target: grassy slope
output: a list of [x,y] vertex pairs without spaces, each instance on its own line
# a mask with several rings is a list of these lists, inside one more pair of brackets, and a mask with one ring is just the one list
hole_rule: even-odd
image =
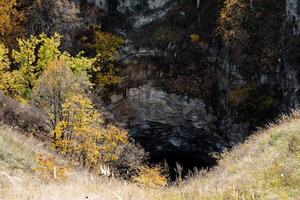
[[[90,199],[115,199],[119,200],[124,199],[153,199],[170,200],[193,199],[291,199],[299,200],[300,195],[300,114],[295,112],[293,117],[285,117],[276,125],[271,125],[266,129],[260,131],[249,139],[246,143],[241,145],[226,155],[215,169],[209,172],[200,172],[197,174],[186,183],[179,184],[179,186],[157,189],[142,188],[134,185],[114,180],[96,179],[91,177],[80,171],[72,172],[69,179],[66,183],[46,183],[41,181],[36,177],[27,171],[31,168],[34,158],[34,152],[42,150],[35,147],[40,145],[32,139],[25,139],[13,131],[7,128],[0,128],[0,172],[5,172],[11,175],[20,177],[22,182],[15,185],[6,181],[0,176],[0,199],[11,200],[18,199],[39,200],[48,199],[66,200],[85,199],[87,195]],[[15,172],[16,168],[24,173]]]
[[1,127],[0,128],[0,170],[10,169],[11,170],[15,170],[19,169],[23,171],[27,171],[31,169],[34,165],[34,158],[33,156],[37,149],[35,149],[36,142],[34,142],[34,140],[27,138],[13,131],[9,128],[3,126]]
[[278,123],[278,125],[271,125],[267,128],[258,132],[241,145],[226,155],[220,162],[218,166],[214,170],[207,173],[201,173],[187,184],[179,193],[175,189],[173,193],[166,194],[162,199],[268,199],[272,200],[279,199],[300,199],[300,114],[295,112],[291,117],[284,116]]

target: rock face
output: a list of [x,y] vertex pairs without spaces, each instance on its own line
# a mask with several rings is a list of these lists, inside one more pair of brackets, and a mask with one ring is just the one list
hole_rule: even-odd
[[[297,67],[289,62],[287,58],[291,48],[290,44],[282,44],[278,59],[271,72],[263,72],[250,76],[242,73],[243,68],[248,66],[240,66],[234,63],[226,51],[211,43],[208,57],[210,62],[217,66],[214,72],[215,85],[213,89],[217,95],[213,97],[202,95],[194,99],[185,94],[177,95],[169,91],[163,91],[161,87],[154,84],[164,72],[160,70],[163,66],[159,65],[153,68],[155,72],[149,72],[145,64],[140,64],[138,69],[126,75],[129,80],[139,80],[140,85],[133,84],[133,88],[129,88],[125,97],[114,97],[109,109],[113,112],[117,120],[126,123],[132,136],[155,156],[160,157],[187,155],[198,162],[202,162],[203,166],[210,165],[204,161],[209,161],[209,153],[233,146],[247,138],[258,120],[270,120],[280,112],[285,112],[292,108],[298,107],[300,101],[299,90],[299,73]],[[282,29],[286,34],[281,35],[279,40],[288,40],[299,34],[299,10],[298,1],[291,1],[286,2],[287,22],[282,24]],[[133,19],[134,29],[139,30],[152,25],[150,19],[137,25]],[[129,9],[130,18],[143,19],[139,13]],[[122,7],[133,8],[138,3],[134,1],[130,3],[125,1]],[[132,68],[134,62],[129,58],[126,62],[127,68]],[[173,49],[170,42],[163,56],[168,57],[168,51]],[[152,20],[155,21],[168,13],[168,8],[163,6],[165,14]],[[185,17],[184,11],[177,14]],[[213,103],[209,102],[209,98],[213,98]],[[195,1],[195,8],[200,3]],[[155,56],[155,53],[149,53],[150,56]],[[255,88],[250,83],[255,82]],[[166,3],[162,2],[158,8]],[[155,74],[150,77],[146,74]],[[122,13],[127,9],[121,9]],[[136,53],[132,49],[130,53]],[[135,56],[141,56],[137,52]],[[243,93],[248,93],[243,97]],[[263,106],[267,108],[261,110]]]
[[87,0],[88,3],[92,4],[92,5],[97,7],[103,10],[108,11],[108,0]]
[[100,8],[95,5],[102,5],[103,1],[95,1],[91,2],[76,0],[72,1],[56,0],[41,0],[43,1],[32,2],[31,11],[28,22],[29,21],[27,33],[32,34],[46,33],[52,36],[56,31],[63,36],[62,40],[62,44],[64,49],[75,53],[79,51],[73,51],[77,44],[77,39],[76,37],[82,30],[86,25],[95,25],[100,24],[100,20],[104,13],[104,12],[101,8],[105,7],[100,6]]
[[171,1],[172,0],[155,0],[151,1],[137,0],[119,0],[118,3],[118,10],[123,13],[128,11],[130,12],[134,12],[136,11],[136,7],[144,7],[143,9],[153,10],[154,9],[161,8],[167,3]]
[[116,0],[112,1],[106,0],[70,0],[66,1],[62,0],[51,0],[47,1],[43,0],[38,3],[32,3],[31,10],[33,11],[29,17],[28,34],[36,34],[44,32],[52,35],[55,31],[63,35],[63,45],[65,49],[74,49],[77,43],[78,38],[75,37],[81,32],[83,27],[94,25],[101,25],[103,22],[103,17],[111,13],[116,14],[116,12],[122,15],[122,21],[118,22],[121,24],[129,24],[130,29],[136,29],[146,25],[156,20],[161,18],[166,14],[170,7],[170,4],[175,0],[152,0],[148,1],[142,0]]
[[117,6],[117,8],[116,6],[117,11],[126,16],[127,16],[127,19],[126,19],[131,26],[136,29],[146,25],[158,19],[162,18],[166,14],[169,9],[171,4],[175,0],[149,0],[151,1],[143,0],[119,0],[116,2]]
[[209,153],[215,151],[219,151],[224,146],[222,138],[210,130],[210,125],[214,123],[214,118],[207,113],[205,104],[202,99],[191,99],[187,96],[181,96],[173,94],[169,94],[166,92],[148,85],[129,89],[127,96],[124,98],[120,96],[114,96],[110,108],[116,118],[120,121],[126,122],[132,137],[155,156],[168,157],[168,154],[180,155],[184,155],[192,157],[199,162],[209,165],[211,161],[207,160]]
[[293,29],[293,33],[296,35],[300,34],[300,2],[297,0],[287,0],[286,5],[286,12],[288,20],[292,21],[294,24]]
[[[280,112],[285,112],[292,108],[299,107],[300,98],[299,89],[299,56],[297,43],[300,33],[300,22],[299,18],[300,10],[299,0],[281,0],[277,2],[283,3],[278,13],[280,19],[278,29],[272,41],[281,47],[276,52],[277,57],[271,69],[247,71],[253,63],[241,65],[235,63],[233,54],[225,48],[214,34],[220,1],[214,0],[188,1],[166,0],[80,0],[69,1],[55,0],[46,1],[36,13],[32,21],[32,32],[46,32],[50,34],[57,31],[63,34],[66,48],[70,50],[72,45],[76,44],[76,34],[86,25],[99,25],[103,24],[109,29],[121,34],[126,38],[127,44],[122,50],[120,62],[124,65],[122,72],[127,84],[122,95],[115,95],[111,97],[111,102],[107,107],[116,120],[126,124],[132,137],[146,148],[155,157],[159,159],[170,157],[184,160],[188,157],[203,166],[208,166],[214,162],[208,158],[211,152],[219,151],[243,141],[260,121],[269,120]],[[201,91],[199,95],[194,96],[185,92],[191,89]],[[173,84],[168,89],[160,83],[166,79]],[[257,5],[255,1],[251,2],[255,10]],[[268,54],[259,61],[265,62]],[[184,92],[180,94],[180,87],[184,88]],[[268,50],[263,48],[258,54]],[[190,36],[200,35],[198,39]],[[179,88],[173,92],[170,88]],[[193,39],[196,44],[189,41]],[[186,80],[181,82],[183,76]],[[246,60],[247,56],[241,58]]]

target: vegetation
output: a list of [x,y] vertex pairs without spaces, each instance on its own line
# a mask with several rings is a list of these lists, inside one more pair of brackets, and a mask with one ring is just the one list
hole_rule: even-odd
[[118,75],[119,69],[116,63],[117,59],[116,51],[126,42],[122,38],[116,35],[109,33],[104,32],[98,27],[92,26],[85,30],[81,39],[84,49],[88,55],[95,56],[95,62],[92,70],[90,74],[92,75],[91,81],[94,83],[98,91],[102,96],[106,97],[110,94],[112,89],[117,86],[121,84],[122,78]]
[[218,21],[218,32],[228,50],[229,50],[232,61],[246,68],[242,70],[246,73],[254,69],[258,72],[269,70],[269,72],[276,63],[279,51],[279,44],[280,30],[283,22],[284,6],[285,1],[277,1],[269,0],[265,1],[261,0],[253,2],[242,0],[226,0],[224,6],[221,11]]
[[64,154],[68,154],[77,158],[77,160],[82,162],[84,166],[89,165],[87,166],[95,165],[98,161],[100,155],[99,152],[99,147],[97,144],[101,137],[101,129],[100,125],[101,121],[100,114],[93,109],[92,103],[89,99],[84,97],[80,95],[74,95],[69,98],[62,106],[62,113],[61,120],[56,124],[54,132],[54,147]]
[[18,9],[18,1],[16,0],[11,0],[9,1],[5,0],[1,0],[0,3],[0,18],[1,16],[0,25],[0,42],[5,43],[5,45],[10,45],[8,46],[13,47],[16,40],[16,37],[21,37],[24,33],[24,29],[23,24],[25,20],[26,22],[26,14],[25,10],[22,10]]
[[[85,57],[81,53],[74,57],[70,55],[66,52],[62,53],[59,49],[61,37],[58,33],[51,37],[47,37],[44,33],[37,36],[32,36],[28,39],[18,39],[19,49],[12,51],[12,56],[15,66],[11,65],[8,54],[8,50],[1,44],[0,56],[1,66],[0,76],[4,78],[0,82],[1,88],[5,94],[10,96],[38,109],[34,111],[39,113],[46,124],[51,133],[48,137],[52,136],[52,145],[56,151],[68,156],[71,160],[79,162],[82,165],[91,169],[99,170],[99,165],[105,163],[114,166],[114,163],[118,161],[119,147],[129,143],[127,132],[115,126],[111,125],[105,126],[101,114],[94,106],[91,97],[93,82],[93,73],[101,74],[99,66],[105,67],[108,65],[113,65],[115,51],[122,42],[120,38],[106,34],[97,32],[96,40],[98,45],[94,47],[96,52],[96,58],[90,58]],[[52,159],[38,159],[40,164],[45,164],[45,166],[39,166],[36,170],[47,176],[48,171],[54,166]],[[108,84],[115,80],[107,80],[107,82],[102,80],[103,84]],[[112,37],[111,41],[105,44],[103,42],[110,39],[108,38]],[[13,108],[7,107],[8,110]]]
[[8,169],[20,169],[26,172],[30,171],[30,169],[34,168],[35,164],[35,159],[34,154],[37,150],[38,148],[36,144],[37,144],[35,139],[30,138],[26,138],[26,143],[24,143],[25,137],[20,134],[13,131],[9,128],[2,125],[0,129],[0,156],[1,160],[0,161],[1,165],[0,170],[2,171]]
[[[233,50],[240,51],[246,47],[242,45],[246,45],[248,40],[249,40],[249,35],[246,28],[247,11],[248,1],[244,0],[227,0],[220,14],[219,21],[219,30],[223,39],[225,45],[229,48]],[[242,52],[237,52],[237,55],[241,53]]]
[[3,89],[5,93],[15,98],[25,101],[27,101],[30,97],[32,90],[36,84],[37,81],[42,73],[52,61],[56,59],[61,57],[69,66],[75,73],[83,75],[84,73],[87,74],[87,70],[91,69],[94,59],[89,59],[80,55],[73,57],[66,53],[62,53],[59,49],[61,37],[59,34],[56,34],[52,37],[48,37],[44,34],[40,34],[38,37],[32,36],[28,39],[18,39],[18,50],[13,50],[12,53],[13,62],[17,65],[17,69],[12,66],[7,66],[9,61],[7,61],[7,50],[5,50],[5,47],[1,46],[3,54],[3,60],[7,63],[5,67],[6,69],[1,71],[1,75],[6,77],[0,81],[0,84]]
[[[49,28],[57,22],[51,16],[59,17],[63,9],[56,13],[56,8],[65,4],[49,9],[56,2],[45,0],[0,0],[0,123],[6,123],[0,125],[0,199],[50,199],[102,198],[113,199],[233,199],[297,199],[300,195],[300,136],[300,115],[298,111],[291,116],[284,116],[278,123],[258,132],[244,143],[224,155],[215,168],[195,172],[183,182],[179,171],[178,181],[171,186],[168,175],[162,167],[149,165],[147,154],[142,148],[134,144],[122,124],[116,124],[106,119],[101,107],[105,103],[111,101],[111,95],[123,88],[123,96],[127,96],[127,89],[146,82],[175,94],[188,96],[187,100],[202,97],[209,119],[207,128],[222,137],[222,129],[227,129],[237,121],[253,128],[273,118],[283,105],[295,104],[294,100],[297,92],[299,54],[297,48],[300,42],[295,21],[285,19],[285,0],[212,0],[208,1],[178,0],[174,5],[170,3],[166,15],[146,26],[134,29],[129,24],[136,19],[134,15],[141,16],[149,5],[146,1],[121,14],[117,8],[117,1],[113,0],[109,7],[116,19],[123,23],[120,27],[125,28],[130,47],[151,54],[145,60],[142,56],[135,60],[124,60],[138,67],[137,74],[147,80],[131,81],[122,76],[119,60],[121,47],[127,43],[124,38],[112,33],[105,32],[98,26],[99,10],[93,6],[93,13],[98,16],[91,25],[88,19],[79,15],[75,18],[84,22],[74,22],[78,32],[70,34],[66,41],[81,38],[72,44],[77,50],[66,49],[62,36]],[[85,1],[81,1],[79,7],[72,5],[78,12],[91,7]],[[196,115],[193,123],[200,126]],[[149,73],[156,81],[148,81]],[[111,13],[105,20],[114,20]],[[76,55],[68,52],[81,52]],[[63,35],[67,29],[61,29]],[[297,66],[290,70],[290,65]],[[124,16],[129,19],[120,20]],[[151,9],[148,14],[153,14]]]
[[[9,68],[10,62],[7,55],[8,53],[8,51],[3,44],[0,43],[0,79],[2,80],[1,82],[6,79],[4,75],[4,74]],[[3,85],[5,84],[1,84],[0,86],[0,90],[2,90],[6,88],[7,87]]]
[[150,187],[159,187],[166,186],[168,182],[168,181],[165,175],[161,174],[163,170],[158,166],[151,168],[150,167],[146,167],[142,168],[138,175],[133,178],[133,180],[134,182],[143,186]]
[[[77,76],[75,75],[67,64],[63,59],[54,59],[48,66],[41,75],[33,89],[32,96],[32,102],[35,106],[41,110],[43,114],[47,117],[47,122],[51,129],[53,130],[57,123],[62,120],[63,114],[63,104],[67,102],[69,98],[76,94],[84,94],[85,89],[88,89],[89,85],[90,85],[87,77]],[[69,86],[72,85],[72,87]]]
[[57,164],[54,156],[53,155],[39,154],[36,157],[36,167],[32,170],[36,173],[45,181],[49,182],[54,181],[65,181],[67,178],[67,176],[69,168],[65,163],[65,165],[61,165]]
[[[22,159],[26,163],[31,163],[35,161],[32,150],[38,146],[34,140],[25,138],[18,133],[4,127],[0,128],[1,133],[0,140],[3,146],[9,148],[0,148],[0,155],[5,157],[4,162],[1,166],[1,171],[7,172],[10,177],[18,177],[22,179],[22,183],[10,185],[6,178],[0,179],[0,183],[4,187],[0,187],[0,194],[7,199],[19,199],[20,195],[25,198],[34,199],[42,199],[51,197],[55,199],[74,199],[83,197],[94,198],[100,198],[104,196],[110,199],[114,198],[147,200],[150,199],[179,199],[202,199],[293,199],[297,199],[300,194],[300,181],[299,177],[300,169],[300,139],[299,135],[300,129],[300,119],[299,112],[295,112],[290,116],[283,116],[277,125],[270,125],[265,129],[259,131],[244,143],[224,155],[215,168],[209,171],[200,171],[192,177],[183,185],[159,188],[139,187],[131,183],[124,183],[114,179],[108,180],[104,178],[93,178],[81,171],[77,171],[70,174],[68,179],[63,184],[52,181],[48,182],[44,182],[38,179],[29,173],[16,174],[13,168],[15,161],[20,164]],[[146,172],[136,180],[149,180],[152,185],[152,181],[164,182],[163,179],[157,177],[158,172],[157,169],[144,169],[148,172]],[[147,177],[155,177],[155,179],[147,179]],[[12,157],[5,155],[15,155]],[[30,164],[27,166],[34,166]],[[28,169],[28,167],[22,169]]]

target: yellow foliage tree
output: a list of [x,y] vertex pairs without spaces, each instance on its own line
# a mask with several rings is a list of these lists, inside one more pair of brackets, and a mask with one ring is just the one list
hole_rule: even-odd
[[110,163],[116,161],[118,158],[116,152],[117,147],[128,142],[128,136],[126,131],[109,124],[106,128],[102,127],[103,123],[103,119],[100,113],[96,111],[90,99],[81,95],[74,95],[68,99],[68,101],[63,105],[62,120],[58,123],[53,132],[55,137],[54,140],[54,147],[60,151],[61,153],[71,155],[71,157],[77,158],[85,166],[95,167],[100,160],[103,163]]
[[4,45],[0,43],[0,90],[4,91],[5,94],[15,94],[17,90],[18,91],[21,90],[22,86],[16,82],[17,78],[21,79],[23,77],[19,77],[18,73],[9,71],[10,65],[10,61],[8,57],[8,50]]
[[21,26],[21,23],[25,20],[25,16],[24,12],[16,10],[17,2],[17,0],[8,0],[10,1],[4,0],[0,0],[0,41],[4,42],[7,45],[12,45],[12,40],[15,40],[16,36],[21,36],[19,35],[23,33],[23,30]]
[[116,63],[116,53],[119,48],[123,45],[125,41],[120,37],[116,35],[109,33],[104,32],[98,27],[92,27],[87,30],[89,37],[82,38],[82,41],[88,52],[91,51],[94,56],[95,54],[96,60],[92,72],[93,75],[92,80],[98,87],[104,89],[109,87],[114,86],[122,82],[122,80],[117,74],[118,71]]
[[104,162],[113,162],[119,159],[116,153],[116,150],[119,145],[121,145],[125,144],[129,142],[128,138],[128,134],[127,131],[124,130],[112,125],[108,125],[102,132],[101,134],[100,149],[101,160]]
[[[38,80],[33,90],[32,101],[36,107],[40,109],[48,119],[50,128],[53,130],[53,146],[62,153],[78,159],[84,165],[94,166],[100,160],[104,162],[110,162],[118,159],[116,151],[118,145],[128,143],[127,132],[114,126],[110,125],[103,129],[103,119],[100,113],[96,111],[91,100],[88,96],[89,92],[90,84],[87,77],[82,75],[80,71],[82,63],[89,62],[85,60],[80,61],[76,58],[72,59],[69,57],[61,56],[50,63]],[[68,65],[78,69],[73,72]]]
[[3,90],[4,89],[4,85],[3,81],[4,77],[4,73],[9,69],[10,62],[8,58],[8,51],[7,49],[4,45],[0,43],[0,90]]
[[95,42],[92,48],[94,48],[96,52],[97,56],[96,68],[101,73],[97,73],[96,79],[96,83],[100,86],[105,87],[118,84],[121,83],[122,79],[118,76],[116,75],[117,71],[117,69],[114,63],[116,59],[115,55],[117,50],[124,44],[124,40],[120,37],[107,33],[100,31],[96,31],[95,34]]
[[100,155],[99,150],[100,148],[97,143],[101,138],[101,131],[102,117],[94,108],[92,103],[90,99],[81,95],[74,95],[69,98],[63,105],[62,110],[62,120],[58,123],[53,132],[55,137],[54,140],[54,147],[64,154],[68,154],[76,158],[81,161],[84,166],[88,165],[91,166],[95,165],[98,161]]
[[226,0],[223,9],[221,10],[218,22],[218,30],[223,39],[225,45],[238,53],[240,53],[241,49],[243,48],[243,44],[246,44],[249,36],[246,29],[242,26],[246,18],[248,2],[244,0]]
[[32,93],[32,102],[35,106],[41,110],[43,114],[47,117],[49,127],[53,130],[57,123],[62,120],[63,104],[67,102],[69,98],[75,94],[82,94],[89,88],[90,84],[87,77],[81,76],[76,76],[70,68],[67,63],[63,58],[57,58],[52,61],[44,71],[37,81]]
[[30,98],[33,88],[35,87],[40,76],[47,67],[57,58],[63,60],[71,69],[77,76],[86,77],[88,72],[92,68],[95,58],[91,58],[83,57],[82,54],[79,54],[75,57],[73,57],[67,53],[62,53],[59,49],[61,37],[59,34],[55,33],[52,37],[47,37],[44,33],[37,36],[31,36],[27,39],[18,39],[18,49],[12,51],[12,57],[17,67],[16,69],[9,69],[10,61],[9,63],[7,55],[7,51],[1,44],[1,54],[3,54],[6,64],[3,68],[9,68],[4,71],[2,69],[1,73],[4,78],[1,82],[2,88],[6,94],[18,99],[26,101]]
[[[18,91],[22,97],[28,97],[30,91],[34,86],[36,81],[39,77],[43,71],[55,58],[62,53],[58,50],[60,43],[61,36],[55,33],[53,37],[48,37],[44,34],[42,34],[37,37],[32,36],[28,39],[19,39],[18,42],[19,50],[13,50],[12,55],[14,60],[19,66],[18,70],[21,78],[18,82],[23,85],[23,91]],[[38,54],[35,53],[38,48]]]
[[5,71],[8,69],[9,69],[10,62],[8,58],[8,50],[5,46],[5,45],[0,43],[0,72]]

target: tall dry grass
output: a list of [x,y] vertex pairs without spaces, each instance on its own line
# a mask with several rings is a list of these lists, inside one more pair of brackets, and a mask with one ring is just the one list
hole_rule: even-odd
[[[7,165],[1,170],[11,176],[19,178],[23,181],[14,184],[4,180],[3,176],[0,175],[2,182],[0,193],[0,200],[15,200],[19,199],[30,200],[78,200],[82,199],[105,200],[109,200],[113,199],[120,200],[146,200],[150,199],[165,200],[195,200],[210,199],[214,200],[223,199],[266,199],[279,200],[284,199],[298,200],[300,196],[300,118],[298,112],[294,112],[291,116],[284,116],[279,120],[277,124],[271,124],[256,133],[244,143],[227,153],[225,156],[214,169],[208,172],[204,171],[200,171],[190,178],[187,182],[172,186],[160,188],[146,188],[140,187],[134,184],[114,179],[96,178],[83,171],[77,170],[70,173],[69,178],[66,182],[45,182],[41,180],[36,176],[29,172],[17,174],[13,170],[9,168],[10,164]],[[12,146],[16,146],[20,140],[24,150],[25,154],[19,154],[14,160],[27,155],[32,155],[25,152],[39,151],[39,148],[35,149],[36,143],[23,138],[19,139],[18,133],[9,134],[14,131],[5,128],[1,128],[0,133],[6,137],[13,135]],[[11,140],[6,138],[6,142]],[[30,159],[30,156],[24,160]]]

